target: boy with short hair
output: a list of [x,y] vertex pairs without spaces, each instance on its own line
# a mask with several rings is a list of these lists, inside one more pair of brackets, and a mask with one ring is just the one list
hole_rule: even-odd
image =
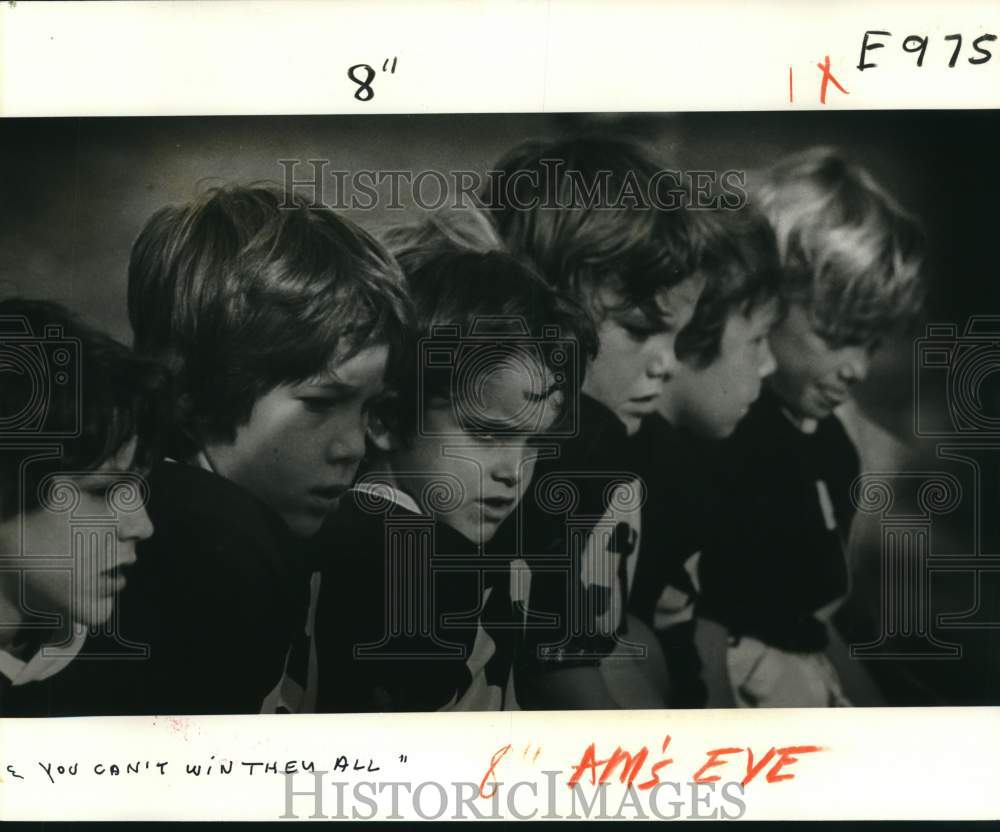
[[774,235],[767,220],[749,205],[737,211],[717,211],[703,217],[712,230],[712,245],[701,256],[700,269],[707,280],[691,321],[678,337],[677,348],[681,361],[660,402],[660,412],[646,419],[636,439],[647,465],[641,470],[649,490],[648,535],[649,547],[640,552],[635,589],[630,600],[630,611],[652,629],[664,651],[670,673],[669,703],[672,707],[701,705],[704,698],[698,659],[692,641],[697,585],[697,559],[717,516],[712,508],[713,460],[723,465],[717,441],[731,434],[760,393],[762,380],[776,369],[767,338],[782,314],[779,263]]
[[[397,403],[377,437],[366,471],[318,539],[321,548],[337,547],[347,554],[327,560],[317,618],[317,644],[320,674],[319,711],[366,711],[493,710],[514,707],[511,672],[517,632],[510,558],[504,546],[497,554],[487,549],[531,482],[537,451],[533,445],[568,421],[582,363],[572,360],[576,351],[591,352],[593,337],[586,314],[511,256],[495,251],[470,251],[449,237],[416,233],[394,238],[414,242],[397,253],[417,312],[418,341]],[[352,576],[346,592],[342,574]]]
[[149,660],[112,668],[132,680],[130,695],[103,704],[111,713],[255,713],[277,707],[290,644],[302,631],[309,603],[311,567],[303,541],[315,533],[354,478],[365,449],[369,414],[383,396],[384,378],[406,342],[410,312],[396,264],[367,233],[326,209],[316,209],[269,188],[231,186],[212,190],[185,205],[165,208],[151,218],[134,245],[129,270],[129,314],[139,351],[163,359],[172,371],[175,388],[167,457],[152,470],[150,512],[158,533],[141,552],[140,567],[122,601],[122,621],[130,637],[150,644]]
[[543,708],[604,707],[660,704],[660,693],[605,677],[600,669],[639,624],[626,620],[627,599],[634,581],[644,490],[628,439],[652,412],[677,364],[673,342],[692,315],[703,281],[697,269],[703,225],[696,211],[662,207],[676,204],[676,184],[645,149],[628,141],[599,137],[525,143],[511,151],[496,167],[486,201],[506,246],[515,254],[533,262],[549,282],[578,298],[591,314],[598,331],[599,351],[586,369],[577,435],[560,443],[558,458],[544,461],[536,473],[536,485],[522,512],[531,572],[532,613],[527,634],[529,663],[522,675],[524,705]]
[[0,301],[0,450],[6,461],[0,467],[0,556],[5,561],[0,574],[0,715],[48,715],[49,681],[79,659],[90,631],[113,629],[115,602],[136,560],[136,546],[154,531],[144,506],[145,484],[142,475],[156,456],[156,397],[164,379],[158,367],[76,319],[67,309],[53,302],[9,299]]
[[757,191],[758,203],[775,230],[782,269],[782,289],[789,310],[769,339],[778,366],[758,401],[727,443],[719,483],[721,506],[714,534],[700,562],[701,591],[699,612],[707,621],[698,639],[705,659],[711,704],[733,701],[742,706],[818,706],[851,704],[831,660],[844,652],[830,618],[848,592],[849,580],[845,552],[853,511],[848,490],[859,471],[859,456],[834,412],[867,375],[871,356],[881,338],[897,326],[911,322],[920,311],[923,292],[921,234],[915,221],[863,170],[827,148],[812,148],[784,159],[768,171]]

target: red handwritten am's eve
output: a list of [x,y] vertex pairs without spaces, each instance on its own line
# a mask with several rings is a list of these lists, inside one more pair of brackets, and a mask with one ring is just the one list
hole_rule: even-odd
[[[685,781],[697,783],[711,783],[721,780],[723,768],[728,768],[733,777],[741,776],[740,785],[745,787],[763,774],[764,782],[775,783],[794,779],[796,775],[791,769],[802,755],[828,750],[818,745],[804,744],[770,748],[758,758],[751,747],[731,746],[714,748],[706,751],[706,757]],[[589,743],[578,762],[574,765],[567,786],[572,789],[588,773],[591,786],[610,782],[616,773],[621,784],[643,790],[652,789],[662,781],[660,771],[674,765],[674,772],[680,770],[673,757],[666,756],[672,737],[666,734],[661,746],[661,757],[655,762],[650,761],[649,749],[643,745],[635,755],[619,746],[606,758],[599,758],[595,743]],[[500,762],[510,751],[513,745],[507,744],[495,752],[480,783],[480,796],[487,799],[493,796],[495,789],[487,791],[487,783],[493,782]],[[647,761],[651,762],[647,778],[637,783]],[[540,752],[540,748],[531,759],[536,762]]]

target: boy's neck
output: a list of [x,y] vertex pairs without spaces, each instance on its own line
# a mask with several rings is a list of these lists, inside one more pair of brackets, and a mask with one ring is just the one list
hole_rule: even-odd
[[765,388],[769,391],[783,416],[797,429],[803,434],[808,435],[815,433],[819,425],[819,420],[814,417],[802,415],[785,402],[783,398],[772,388]]

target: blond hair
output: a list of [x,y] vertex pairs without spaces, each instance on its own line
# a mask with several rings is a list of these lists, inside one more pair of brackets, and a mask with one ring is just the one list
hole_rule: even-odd
[[783,273],[782,292],[787,301],[801,303],[809,309],[815,327],[826,339],[836,344],[864,343],[899,324],[912,322],[922,310],[925,288],[922,275],[923,235],[919,224],[866,171],[827,147],[815,147],[786,157],[769,169],[756,189],[757,204],[774,227]]

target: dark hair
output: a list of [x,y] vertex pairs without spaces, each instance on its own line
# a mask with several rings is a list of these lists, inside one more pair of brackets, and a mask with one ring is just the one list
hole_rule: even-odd
[[255,401],[278,385],[300,381],[315,375],[335,359],[346,359],[370,343],[385,342],[390,346],[390,362],[398,361],[406,339],[411,312],[396,263],[372,237],[348,220],[267,186],[215,188],[185,205],[161,209],[147,223],[132,248],[129,270],[128,305],[137,350],[162,358],[176,377],[175,453],[188,456],[203,436],[230,438],[237,427],[248,419]]
[[[587,360],[596,353],[596,337],[590,317],[577,302],[552,288],[528,266],[511,255],[498,251],[486,252],[465,250],[445,244],[434,254],[425,247],[399,253],[416,311],[418,346],[414,351],[409,376],[413,403],[431,398],[476,395],[462,383],[456,387],[457,365],[426,360],[433,351],[458,345],[463,350],[474,350],[480,338],[491,343],[487,363],[502,361],[508,344],[512,356],[527,346],[556,377],[556,388],[563,394],[562,416],[567,416],[579,392]],[[413,434],[417,412],[411,413],[391,427],[403,438]],[[565,355],[567,342],[571,340],[579,361],[568,366],[559,356]],[[489,368],[476,364],[477,372]]]
[[909,324],[916,320],[922,309],[926,286],[923,277],[923,233],[919,224],[862,168],[850,162],[830,147],[814,147],[786,157],[769,169],[756,189],[756,199],[775,230],[783,273],[783,293],[787,299],[808,306],[816,331],[832,344],[861,344],[900,323]]
[[756,308],[774,300],[780,300],[781,274],[774,234],[766,218],[748,205],[736,211],[719,209],[704,214],[705,235],[701,243],[700,270],[705,278],[705,284],[691,320],[678,336],[675,347],[678,357],[703,368],[718,358],[723,333],[728,319],[736,312],[747,316]]
[[0,520],[39,507],[38,484],[50,473],[97,470],[136,437],[138,441],[132,467],[141,470],[149,467],[159,454],[161,399],[165,391],[166,374],[157,363],[137,356],[128,348],[78,320],[68,309],[54,302],[6,298],[0,302],[0,439],[45,446],[50,441],[61,448],[61,455],[25,465],[23,482],[20,465],[0,465]]
[[666,208],[677,185],[642,146],[617,138],[591,137],[548,142],[531,141],[521,144],[497,162],[482,200],[490,211],[502,239],[513,254],[529,258],[549,283],[578,297],[604,285],[622,293],[628,305],[647,304],[660,289],[672,287],[692,275],[696,268],[697,213],[677,208]]

